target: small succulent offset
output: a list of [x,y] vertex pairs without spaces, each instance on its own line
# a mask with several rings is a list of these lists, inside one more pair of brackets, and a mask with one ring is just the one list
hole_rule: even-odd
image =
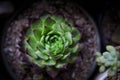
[[117,71],[118,68],[120,68],[120,53],[115,49],[116,48],[110,45],[107,45],[106,47],[107,51],[103,52],[103,54],[99,53],[101,52],[96,52],[96,60],[99,66],[100,66],[99,71],[102,72],[106,70],[108,67],[109,69],[108,74],[109,76],[113,76]]
[[34,63],[39,66],[39,67],[44,68],[49,71],[52,70],[64,67],[66,65],[73,62],[77,59],[78,53],[80,50],[80,46],[79,42],[80,40],[80,36],[81,36],[79,31],[74,27],[74,22],[71,20],[65,18],[65,19],[61,16],[49,15],[45,15],[41,17],[40,18],[40,19],[34,22],[27,31],[25,36],[24,43],[24,47],[27,53],[27,55],[29,59],[32,63]]

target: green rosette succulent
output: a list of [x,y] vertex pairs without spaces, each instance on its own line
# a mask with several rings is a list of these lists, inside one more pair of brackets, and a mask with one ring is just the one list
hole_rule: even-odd
[[96,52],[96,60],[99,66],[100,66],[99,71],[101,72],[105,71],[105,69],[109,68],[108,75],[110,76],[114,75],[117,71],[118,68],[120,68],[120,53],[115,49],[116,48],[110,45],[107,45],[106,47],[107,51],[103,52],[103,54],[99,53],[101,52]]
[[31,62],[35,63],[37,65],[42,68],[47,68],[47,70],[50,70],[54,68],[61,68],[68,64],[69,63],[71,63],[75,61],[78,55],[79,49],[80,51],[79,43],[80,37],[80,33],[74,26],[74,24],[72,20],[67,19],[60,16],[49,15],[45,15],[45,16],[40,17],[40,19],[34,22],[29,28],[26,33],[24,41],[24,47],[27,53],[27,55]]

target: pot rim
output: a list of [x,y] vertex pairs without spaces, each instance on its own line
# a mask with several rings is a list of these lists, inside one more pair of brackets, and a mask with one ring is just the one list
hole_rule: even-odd
[[[28,8],[24,7],[22,7],[21,9],[14,13],[11,17],[7,22],[3,29],[3,31],[1,43],[1,53],[3,61],[3,62],[5,66],[8,71],[8,72],[13,79],[14,80],[18,79],[16,78],[18,77],[15,77],[13,72],[12,72],[11,68],[8,64],[7,60],[5,59],[5,55],[3,53],[5,52],[3,51],[4,47],[3,48],[6,34],[5,32],[7,32],[7,30],[11,22],[16,18],[17,18],[17,17],[20,13],[24,12],[24,10]],[[100,51],[101,47],[100,40],[100,36],[98,31],[97,26],[95,22],[89,14],[89,13],[86,12],[88,11],[84,11],[86,10],[82,8],[84,7],[79,6],[79,8],[85,16],[86,17],[91,21],[94,26],[96,33],[97,37],[96,35],[96,39],[97,43],[96,41],[97,49],[95,50]],[[85,80],[88,80],[92,75],[95,70],[96,66],[96,61],[95,59],[91,65],[91,69],[88,74],[88,75]]]

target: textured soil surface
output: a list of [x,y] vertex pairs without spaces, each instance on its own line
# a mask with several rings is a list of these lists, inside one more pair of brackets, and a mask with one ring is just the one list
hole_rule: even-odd
[[[36,3],[28,9],[26,10],[22,13],[10,23],[7,30],[4,43],[4,57],[7,62],[10,69],[13,73],[17,80],[84,80],[93,72],[91,72],[93,67],[94,61],[94,54],[99,47],[99,44],[97,44],[98,38],[96,37],[98,37],[94,23],[83,13],[77,4],[64,3],[58,2],[53,2],[49,3],[43,2],[38,2]],[[80,32],[82,36],[81,37],[81,41],[83,45],[83,48],[79,54],[81,54],[80,55],[77,61],[72,64],[68,65],[66,69],[65,70],[61,70],[57,76],[53,79],[54,78],[50,77],[48,73],[44,71],[43,70],[27,60],[26,60],[24,51],[22,51],[23,49],[22,45],[23,38],[25,34],[25,30],[30,27],[31,23],[36,20],[40,18],[43,14],[49,14],[60,15],[66,18],[70,18],[75,21],[75,26]]]
[[[120,52],[120,43],[116,42],[117,41],[112,40],[112,38],[114,35],[114,34],[119,27],[120,27],[120,23],[117,22],[115,18],[116,16],[117,15],[113,15],[111,11],[110,13],[109,9],[108,11],[106,11],[103,22],[103,29],[105,40],[105,42],[106,44],[115,46],[118,51]],[[115,73],[117,74],[111,77],[109,77],[105,80],[120,80],[120,68],[117,73]],[[112,15],[112,16],[111,17],[111,15]],[[120,37],[120,34],[119,35]]]

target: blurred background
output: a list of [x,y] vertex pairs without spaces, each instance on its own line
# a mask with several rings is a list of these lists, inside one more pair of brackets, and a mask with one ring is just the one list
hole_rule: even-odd
[[[111,0],[63,0],[61,1],[66,1],[66,2],[68,1],[80,3],[78,4],[83,7],[92,17],[96,23],[100,32],[101,32],[101,26],[100,26],[104,12],[109,8],[114,8],[118,9],[119,7],[119,3]],[[4,1],[6,0],[1,0],[0,3],[0,42],[2,39],[2,34],[4,30],[3,29],[4,27],[10,19],[10,17],[11,19],[13,15],[14,17],[14,14],[23,8],[26,7],[30,6],[34,1],[37,1],[35,0],[8,0]],[[0,80],[12,80],[12,79],[9,75],[9,74],[6,69],[4,65],[4,63],[1,56],[1,52],[0,55]],[[101,42],[104,47],[104,44],[101,40]],[[52,0],[47,0],[50,1]],[[102,33],[101,34],[102,36]]]

